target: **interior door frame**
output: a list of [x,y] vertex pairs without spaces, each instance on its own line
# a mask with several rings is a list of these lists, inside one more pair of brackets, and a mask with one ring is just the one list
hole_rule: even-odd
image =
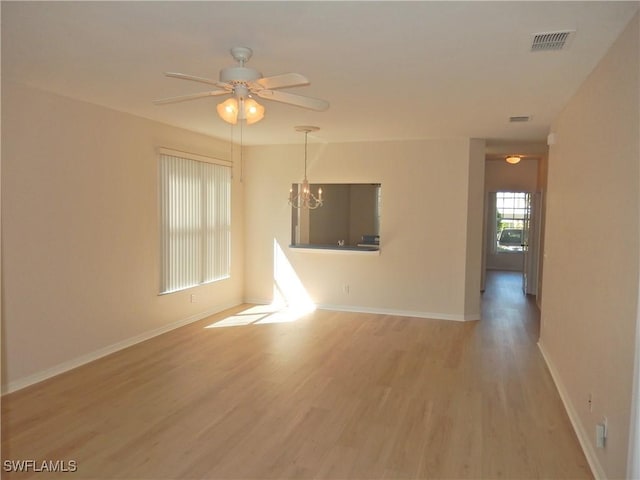
[[[526,255],[523,250],[523,259],[522,272],[523,276],[527,273],[527,287],[523,289],[524,293],[537,296],[538,292],[540,261],[541,229],[542,213],[542,192],[538,191],[532,191],[498,190],[506,192],[523,193],[531,196],[531,202],[532,206],[531,210],[528,240],[528,251]],[[486,281],[486,273],[488,269],[488,263],[487,259],[490,252],[490,243],[495,241],[495,234],[491,230],[495,228],[495,222],[491,220],[495,210],[495,202],[490,198],[499,191],[485,191],[482,254],[481,291],[485,291]],[[525,261],[528,269],[525,273]]]
[[528,209],[524,223],[523,236],[523,258],[522,283],[523,293],[536,296],[538,294],[539,274],[539,260],[541,233],[541,218],[542,192],[525,192]]

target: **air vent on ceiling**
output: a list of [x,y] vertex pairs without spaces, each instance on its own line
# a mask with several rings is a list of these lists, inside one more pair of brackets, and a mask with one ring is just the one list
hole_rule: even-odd
[[513,122],[511,123],[518,122],[527,122],[532,118],[529,116],[512,116],[510,117],[509,118],[509,122]]
[[554,51],[561,50],[568,46],[570,41],[572,38],[575,31],[568,31],[545,32],[533,34],[533,38],[531,48],[531,52],[546,51]]

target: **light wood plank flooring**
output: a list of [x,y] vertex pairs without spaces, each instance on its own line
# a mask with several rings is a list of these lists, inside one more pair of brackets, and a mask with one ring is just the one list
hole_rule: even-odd
[[[344,479],[407,478],[547,478],[593,478],[537,346],[539,320],[535,304],[518,290],[518,274],[492,273],[483,300],[483,321],[462,323],[380,315],[316,311],[294,322],[267,323],[278,319],[245,305],[174,331],[2,398],[2,460],[76,460],[77,473],[3,473],[3,478],[134,479],[244,479],[319,478]],[[205,329],[215,322],[240,325]]]

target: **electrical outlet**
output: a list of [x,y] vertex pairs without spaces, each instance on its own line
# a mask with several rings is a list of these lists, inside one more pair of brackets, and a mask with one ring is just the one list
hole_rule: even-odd
[[607,419],[605,416],[602,421],[596,425],[596,448],[605,448],[606,444],[606,440],[608,432],[607,431]]
[[347,296],[350,292],[350,288],[349,284],[344,284],[343,287],[343,291]]
[[197,298],[195,294],[191,294],[190,297],[190,303],[197,303]]

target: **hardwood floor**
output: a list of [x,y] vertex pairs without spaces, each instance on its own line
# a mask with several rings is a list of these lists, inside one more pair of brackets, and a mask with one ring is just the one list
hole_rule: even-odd
[[77,462],[76,473],[3,473],[3,478],[139,479],[190,479],[326,478],[337,479],[410,478],[593,478],[536,344],[539,325],[537,308],[518,288],[518,274],[493,273],[488,276],[481,321],[464,323],[380,315],[316,311],[293,322],[277,323],[278,315],[263,313],[264,307],[241,306],[153,339],[47,381],[2,398],[2,450],[3,468],[6,460],[60,460]]

